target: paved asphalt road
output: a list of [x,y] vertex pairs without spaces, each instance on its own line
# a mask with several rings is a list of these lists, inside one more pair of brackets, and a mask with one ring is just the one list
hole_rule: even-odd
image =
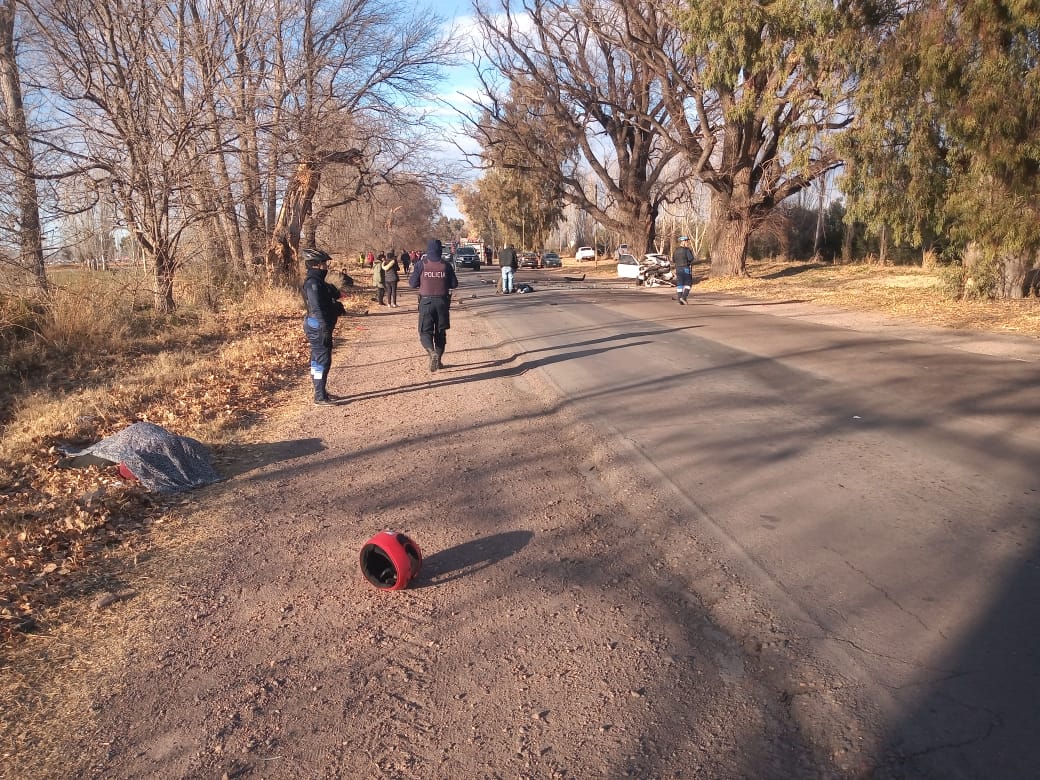
[[495,296],[488,282],[494,272],[462,272],[461,305],[513,340],[526,365],[539,368],[576,415],[615,434],[642,467],[682,493],[691,533],[714,535],[749,582],[825,658],[862,689],[886,735],[883,761],[921,777],[1020,778],[1040,776],[1040,400],[1040,342],[982,337],[873,321],[865,326],[838,316],[816,315],[796,301],[786,305],[694,293],[691,305],[681,308],[664,289],[645,290],[606,282],[568,285],[527,276],[538,289],[531,295]]

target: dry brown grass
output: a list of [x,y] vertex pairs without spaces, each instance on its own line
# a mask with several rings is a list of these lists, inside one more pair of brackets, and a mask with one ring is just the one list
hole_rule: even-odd
[[179,322],[169,321],[159,338],[126,340],[121,351],[105,343],[93,360],[66,360],[62,350],[52,354],[54,362],[35,368],[29,388],[13,394],[0,438],[0,645],[34,630],[55,625],[56,610],[85,589],[90,592],[94,568],[112,549],[139,535],[142,522],[165,509],[165,504],[104,469],[56,469],[63,446],[86,446],[141,420],[151,421],[174,433],[190,436],[217,448],[265,416],[268,407],[277,407],[305,366],[306,346],[299,325],[299,298],[294,292],[268,291],[239,306],[204,318],[181,315]]
[[[0,766],[25,758],[36,776],[60,777],[71,724],[85,724],[109,670],[148,651],[150,616],[174,602],[177,589],[206,556],[214,554],[214,530],[180,522],[179,507],[194,500],[193,496],[156,497],[119,478],[110,468],[57,469],[59,443],[87,445],[143,419],[210,444],[219,463],[225,446],[250,437],[250,428],[287,408],[292,392],[310,392],[306,369],[307,349],[300,325],[301,303],[297,291],[259,287],[220,313],[189,303],[175,316],[159,321],[152,318],[131,274],[67,274],[48,308],[22,306],[0,297],[0,333],[17,352],[4,355],[4,408],[0,417],[0,702]],[[355,316],[367,310],[369,292],[363,288],[347,293],[344,303]],[[99,608],[98,599],[119,598],[120,609]],[[352,338],[352,329],[343,327],[343,338]]]
[[837,266],[765,261],[749,264],[749,279],[703,280],[696,288],[706,291],[730,292],[762,299],[796,299],[833,307],[876,312],[927,325],[1002,333],[1012,333],[1040,337],[1040,300],[1033,298],[1004,301],[962,300],[949,298],[942,271],[908,267],[886,267],[862,265]]

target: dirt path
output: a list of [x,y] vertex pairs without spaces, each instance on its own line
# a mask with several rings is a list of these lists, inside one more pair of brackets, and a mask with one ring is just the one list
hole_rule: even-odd
[[[492,334],[461,305],[454,312],[445,370],[430,375],[418,344],[410,295],[407,304],[346,323],[360,330],[355,344],[337,351],[329,389],[351,399],[337,408],[312,408],[302,387],[299,402],[259,443],[243,444],[230,481],[201,492],[182,526],[204,529],[206,544],[184,550],[168,604],[149,615],[151,641],[135,645],[96,698],[93,732],[70,759],[68,776],[107,778],[321,778],[852,777],[862,772],[863,737],[843,715],[842,684],[799,660],[799,642],[762,609],[697,537],[695,522],[655,486],[627,474],[624,451],[568,420],[505,336]],[[357,558],[362,543],[382,529],[402,530],[418,542],[426,557],[419,580],[405,592],[379,592],[359,578]]]

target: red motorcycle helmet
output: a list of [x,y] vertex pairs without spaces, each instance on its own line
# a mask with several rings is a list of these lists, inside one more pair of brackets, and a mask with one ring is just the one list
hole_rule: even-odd
[[421,552],[413,540],[401,533],[390,531],[383,531],[370,538],[361,549],[360,558],[361,571],[366,580],[375,587],[382,590],[400,590],[406,588],[409,583],[419,572],[422,562]]

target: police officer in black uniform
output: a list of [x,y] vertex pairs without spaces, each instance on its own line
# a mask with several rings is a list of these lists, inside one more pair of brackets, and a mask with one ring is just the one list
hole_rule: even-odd
[[458,281],[453,265],[442,260],[442,243],[435,238],[428,242],[426,257],[415,264],[409,277],[409,286],[419,292],[418,325],[421,344],[430,356],[429,371],[436,371],[441,368],[441,360],[446,344],[446,332],[450,326],[449,312],[451,299],[450,291],[458,286]]
[[693,283],[692,265],[695,261],[694,255],[689,246],[689,238],[683,235],[679,237],[680,246],[675,249],[672,258],[676,275],[676,299],[680,305],[686,305]]
[[307,271],[301,290],[307,311],[304,321],[304,331],[311,348],[310,366],[314,389],[314,404],[319,405],[329,405],[335,403],[335,399],[327,393],[326,386],[332,357],[333,330],[339,316],[345,315],[346,311],[338,299],[340,294],[336,287],[325,281],[330,255],[314,247],[302,251]]

